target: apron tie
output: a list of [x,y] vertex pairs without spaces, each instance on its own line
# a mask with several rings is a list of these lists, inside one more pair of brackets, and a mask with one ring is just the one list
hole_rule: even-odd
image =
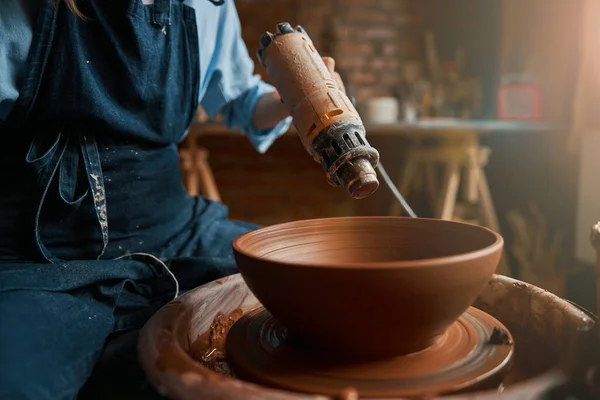
[[[171,25],[171,15],[172,9],[171,0],[154,0],[152,8],[152,15],[153,23],[163,28]],[[164,29],[162,33],[166,32]]]
[[[108,244],[108,225],[105,189],[98,148],[94,134],[77,134],[75,144],[73,135],[68,135],[61,130],[48,150],[44,151],[47,134],[35,134],[26,156],[26,162],[36,170],[38,177],[38,184],[44,189],[37,210],[35,218],[35,235],[36,243],[45,258],[52,263],[60,263],[60,260],[53,255],[42,242],[40,228],[40,218],[44,203],[51,186],[58,172],[58,190],[62,202],[72,210],[77,210],[91,189],[96,214],[100,227],[102,235],[103,246],[97,258],[100,259],[104,253]],[[77,195],[78,177],[80,169],[80,159],[82,159],[89,186],[82,195]]]

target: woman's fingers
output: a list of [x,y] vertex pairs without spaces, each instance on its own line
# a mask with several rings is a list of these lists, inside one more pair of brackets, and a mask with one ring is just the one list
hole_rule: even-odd
[[332,78],[335,80],[338,85],[338,86],[345,94],[345,89],[344,84],[339,74],[335,70],[335,61],[333,58],[329,57],[322,57],[324,63],[326,67],[331,74]]
[[335,61],[333,58],[329,57],[322,57],[323,61],[327,68],[332,74],[335,73]]

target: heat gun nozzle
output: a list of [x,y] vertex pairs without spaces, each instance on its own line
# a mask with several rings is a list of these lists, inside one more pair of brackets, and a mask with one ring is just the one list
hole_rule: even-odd
[[379,186],[377,175],[369,160],[363,156],[349,161],[340,167],[337,173],[338,180],[347,190],[351,197],[358,199],[366,198],[375,192]]

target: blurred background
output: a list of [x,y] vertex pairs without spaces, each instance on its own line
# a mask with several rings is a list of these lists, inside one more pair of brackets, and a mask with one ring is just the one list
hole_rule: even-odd
[[[596,111],[600,94],[600,1],[592,0],[236,0],[245,42],[254,60],[260,36],[284,21],[304,26],[321,55],[332,57],[366,124],[369,141],[381,154],[382,163],[419,215],[470,221],[498,229],[506,239],[505,261],[501,272],[535,284],[593,309],[595,290],[593,270],[594,252],[589,243],[589,227],[600,219],[600,111]],[[373,196],[359,201],[351,199],[343,189],[330,187],[321,168],[305,151],[294,131],[282,136],[265,155],[257,154],[243,135],[225,129],[218,120],[208,121],[199,109],[198,118],[182,148],[182,164],[188,189],[222,201],[230,207],[230,217],[265,225],[298,219],[353,215],[397,215],[402,213],[384,182]],[[256,61],[256,72],[270,81],[264,70]]]

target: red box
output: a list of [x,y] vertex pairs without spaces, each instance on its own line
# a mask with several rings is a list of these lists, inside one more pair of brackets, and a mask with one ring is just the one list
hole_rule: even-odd
[[498,120],[504,120],[531,121],[538,121],[542,119],[542,107],[541,90],[535,83],[519,82],[517,83],[509,83],[503,84],[499,87],[498,102]]

